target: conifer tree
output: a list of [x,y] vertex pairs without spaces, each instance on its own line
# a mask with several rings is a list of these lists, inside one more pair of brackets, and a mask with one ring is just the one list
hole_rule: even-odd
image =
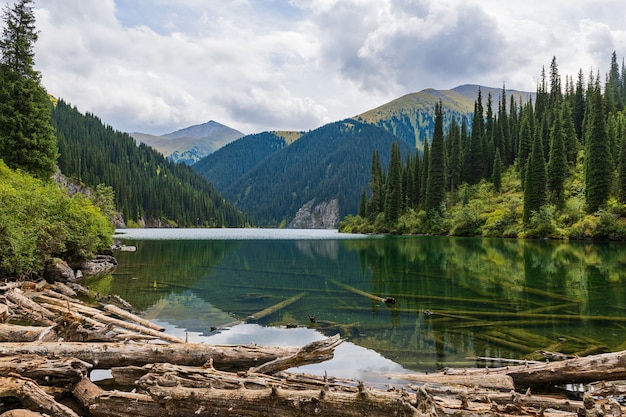
[[572,110],[572,118],[574,125],[577,137],[580,143],[584,142],[583,141],[583,124],[585,112],[586,103],[585,92],[584,75],[582,69],[580,69],[578,75],[575,91],[573,99]]
[[610,152],[607,133],[605,124],[602,97],[598,80],[593,88],[588,91],[589,98],[587,112],[585,116],[585,194],[588,213],[594,213],[606,202],[609,196],[612,169]]
[[626,204],[626,137],[622,137],[620,146],[619,151],[618,176],[618,196],[620,200],[623,204]]
[[51,123],[50,100],[46,92],[40,84],[40,75],[34,68],[34,44],[37,38],[32,0],[20,0],[11,8],[5,7],[3,17],[4,28],[0,42],[0,156],[9,167],[22,169],[42,179],[49,179],[55,170],[58,153],[55,134]]
[[388,172],[387,185],[385,194],[384,211],[385,221],[388,225],[392,225],[399,219],[402,203],[402,163],[400,147],[397,142],[393,142],[391,150],[391,154]]
[[482,103],[482,96],[481,91],[479,88],[477,100],[475,101],[473,118],[472,123],[472,130],[470,136],[468,151],[466,154],[465,166],[466,172],[465,178],[469,184],[476,184],[482,179],[484,170],[483,137],[484,139],[484,109]]
[[539,211],[541,207],[545,204],[546,198],[546,165],[543,153],[543,147],[542,142],[538,135],[534,135],[532,149],[528,159],[525,177],[524,196],[523,223],[528,224],[531,218],[532,213]]
[[426,138],[424,142],[423,157],[421,166],[420,181],[420,203],[423,208],[425,203],[427,183],[430,161],[430,155],[428,138]]
[[435,112],[435,120],[432,144],[430,150],[430,155],[426,194],[424,205],[425,211],[438,210],[441,204],[445,199],[446,184],[445,177],[445,155],[444,144],[443,121],[442,103],[440,102],[436,105]]
[[461,133],[459,127],[455,118],[453,118],[450,125],[446,142],[447,152],[447,165],[448,189],[453,195],[461,180],[461,167],[462,169],[461,160],[462,157],[461,152],[461,138],[460,140]]
[[372,157],[370,186],[371,192],[371,197],[367,211],[371,220],[374,220],[379,213],[382,212],[384,199],[383,191],[384,185],[384,181],[380,159],[378,151],[374,150]]
[[492,172],[492,180],[494,187],[495,191],[499,193],[501,191],[502,183],[502,178],[503,164],[502,162],[499,148],[497,148],[495,154]]
[[527,166],[527,162],[532,149],[534,134],[534,120],[532,102],[529,102],[522,111],[522,116],[519,136],[518,151],[518,165],[520,173],[520,177],[523,185],[525,182],[526,170]]
[[366,189],[363,189],[361,195],[359,204],[358,215],[359,216],[363,218],[367,218],[367,196],[365,190]]
[[564,127],[562,121],[562,112],[560,108],[555,108],[552,120],[552,125],[550,133],[550,152],[547,167],[547,187],[550,194],[551,201],[559,208],[563,207],[564,201],[564,185],[567,173],[566,136]]

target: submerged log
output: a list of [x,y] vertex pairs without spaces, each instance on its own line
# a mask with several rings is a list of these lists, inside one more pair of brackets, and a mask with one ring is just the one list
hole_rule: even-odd
[[247,370],[252,367],[284,357],[296,354],[300,349],[295,347],[241,346],[230,346],[195,344],[111,343],[91,343],[69,342],[65,343],[45,342],[33,342],[28,344],[20,343],[0,343],[0,356],[35,355],[46,357],[73,357],[89,363],[100,369],[132,365],[141,366],[153,363],[168,363],[195,366],[201,366],[211,360],[216,368],[224,370]]

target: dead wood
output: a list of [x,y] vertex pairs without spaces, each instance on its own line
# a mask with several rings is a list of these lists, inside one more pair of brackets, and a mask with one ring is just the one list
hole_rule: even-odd
[[54,417],[78,417],[78,414],[66,406],[57,402],[51,395],[47,394],[44,390],[31,380],[18,377],[0,377],[0,398],[13,397],[20,400],[23,406],[33,411],[41,411]]
[[72,394],[78,401],[84,407],[89,410],[90,414],[95,417],[142,417],[165,416],[165,410],[148,395],[144,394],[132,393],[117,391],[105,391],[86,378],[85,378],[74,386]]
[[0,342],[28,342],[37,340],[44,334],[53,328],[50,326],[45,327],[35,326],[26,326],[7,324],[0,324]]
[[17,374],[35,381],[40,384],[62,387],[78,382],[87,375],[92,366],[87,363],[74,358],[51,358],[49,359],[33,355],[21,355],[19,356],[4,356],[0,357],[0,377],[6,377]]
[[202,366],[211,359],[216,368],[224,370],[247,370],[252,367],[281,357],[295,354],[299,348],[291,347],[239,346],[230,346],[195,344],[114,343],[91,343],[69,342],[65,343],[45,342],[33,342],[29,343],[0,343],[0,355],[10,356],[27,355],[38,355],[44,357],[73,357],[89,363],[100,369],[132,365],[139,366],[154,363],[168,363],[193,366]]
[[515,389],[513,379],[507,375],[489,374],[456,375],[449,375],[441,373],[427,374],[407,373],[409,374],[386,374],[387,377],[395,379],[408,381],[412,383],[432,384],[443,385],[458,385],[466,387],[480,387],[486,389],[498,391],[510,391]]
[[583,357],[579,357],[556,362],[540,363],[531,363],[524,365],[496,368],[470,369],[447,369],[444,373],[457,375],[462,374],[474,376],[489,374],[497,374],[510,376],[518,388],[525,389],[531,387],[543,387],[573,383],[589,383],[599,381],[613,381],[626,379],[626,351],[622,351]]
[[278,358],[272,361],[260,365],[250,369],[251,373],[273,374],[293,367],[301,366],[312,363],[319,363],[334,358],[334,350],[342,341],[339,334],[319,341],[310,343],[298,350],[295,354]]

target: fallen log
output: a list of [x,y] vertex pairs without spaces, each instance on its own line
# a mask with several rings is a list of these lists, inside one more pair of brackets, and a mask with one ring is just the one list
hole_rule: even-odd
[[52,329],[52,326],[43,327],[41,326],[27,326],[7,324],[0,324],[0,342],[29,342],[37,340],[44,334]]
[[239,346],[231,346],[196,344],[114,343],[47,342],[34,342],[30,343],[0,343],[0,356],[37,355],[45,357],[73,357],[92,364],[95,368],[104,369],[131,365],[140,366],[153,363],[168,363],[193,366],[201,366],[211,360],[216,368],[224,370],[247,370],[252,367],[283,357],[296,354],[300,348],[294,347]]
[[430,374],[420,374],[414,373],[400,374],[395,373],[393,374],[385,374],[386,377],[401,380],[408,381],[414,383],[446,385],[459,385],[467,387],[479,387],[492,390],[501,391],[510,391],[515,389],[513,379],[507,375],[491,374],[454,375],[438,373]]
[[465,375],[476,376],[488,374],[508,375],[513,379],[515,386],[524,390],[528,388],[543,387],[566,384],[587,383],[599,381],[613,381],[626,379],[626,351],[620,351],[570,359],[556,362],[538,363],[530,363],[523,365],[510,366],[497,368],[483,368],[447,369],[442,372],[451,375]]
[[40,384],[54,386],[63,387],[77,382],[87,375],[92,366],[87,363],[74,358],[52,358],[48,359],[40,356],[30,355],[22,355],[20,356],[4,356],[0,357],[0,377],[7,377],[16,374],[35,381]]
[[395,304],[396,302],[395,298],[387,297],[385,298],[371,294],[353,287],[335,280],[331,279],[330,281],[335,285],[340,287],[346,290],[365,297],[375,301],[384,303],[389,304]]
[[248,316],[245,320],[237,320],[220,326],[220,328],[227,328],[232,327],[236,325],[244,323],[251,320],[257,321],[265,317],[290,305],[294,303],[302,298],[307,295],[307,292],[302,292],[298,294],[271,306],[265,309],[253,314]]
[[102,389],[86,378],[85,378],[74,386],[72,394],[82,406],[89,410],[90,414],[95,417],[142,417],[165,416],[165,410],[148,395],[144,394],[132,393],[117,391],[108,392]]
[[260,365],[250,369],[249,372],[253,373],[272,374],[295,367],[313,363],[317,363],[332,359],[334,355],[334,350],[342,341],[339,334],[319,341],[312,342],[300,349],[294,354],[278,358],[272,361]]
[[16,377],[0,377],[0,398],[13,397],[20,400],[23,406],[33,411],[42,411],[47,414],[54,417],[78,417],[78,414],[66,406],[57,402],[54,398],[43,390],[34,382],[27,379]]
[[241,388],[236,390],[205,388],[165,387],[147,384],[142,387],[147,390],[156,402],[167,411],[167,415],[189,417],[206,414],[219,415],[237,415],[251,417],[258,417],[272,415],[279,415],[283,417],[310,415],[341,417],[353,417],[366,415],[370,417],[385,416],[408,416],[417,417],[436,416],[437,414],[432,398],[422,391],[415,395],[411,395],[405,392],[374,390],[363,387],[356,393],[327,390],[288,390],[275,387],[257,390]]

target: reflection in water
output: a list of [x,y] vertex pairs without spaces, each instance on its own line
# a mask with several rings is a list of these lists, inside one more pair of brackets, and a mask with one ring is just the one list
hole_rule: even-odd
[[[446,366],[475,366],[475,357],[516,358],[533,357],[538,349],[580,354],[623,349],[621,335],[626,325],[626,271],[626,253],[622,244],[429,237],[390,237],[379,239],[333,240],[137,240],[138,252],[117,254],[120,266],[116,274],[89,283],[101,293],[117,293],[142,310],[149,318],[164,321],[184,331],[219,340],[251,328],[244,326],[216,332],[210,329],[238,320],[256,323],[248,317],[305,291],[303,298],[259,320],[248,342],[261,338],[259,329],[265,329],[276,345],[304,327],[318,335],[339,333],[354,345],[369,349],[409,369],[429,371]],[[386,304],[373,297],[394,297],[396,304]],[[283,329],[273,334],[270,327]],[[296,324],[300,329],[285,329]]]

